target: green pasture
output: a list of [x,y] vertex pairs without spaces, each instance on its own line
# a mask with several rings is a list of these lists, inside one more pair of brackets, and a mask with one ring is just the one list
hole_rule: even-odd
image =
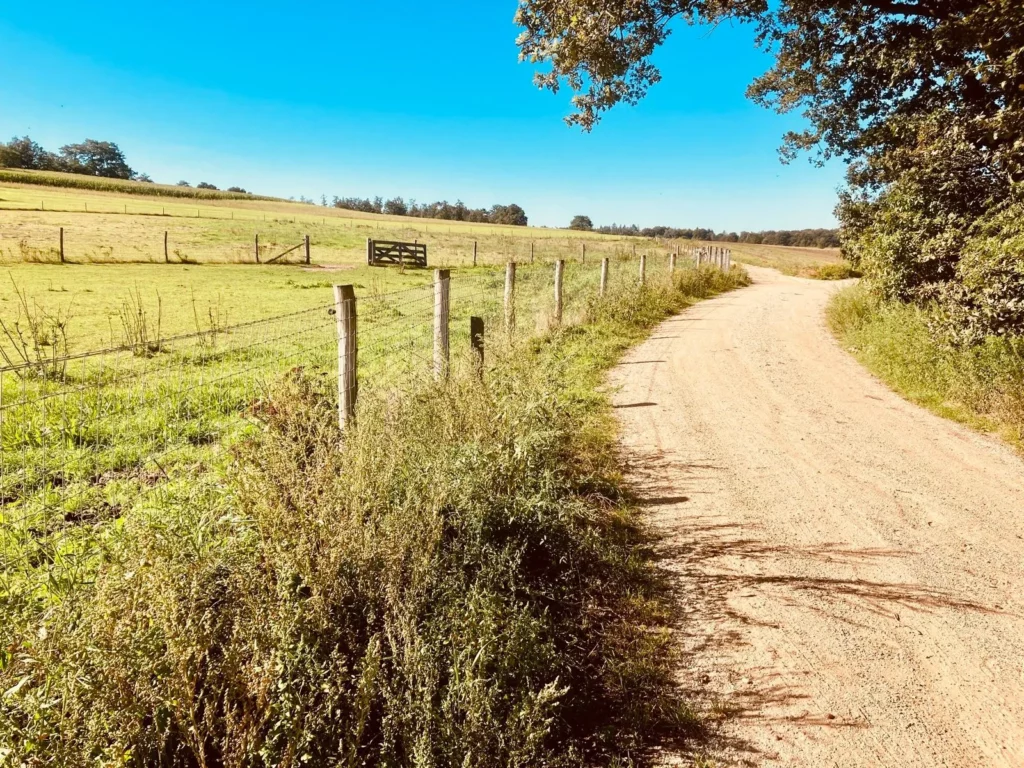
[[[14,341],[30,347],[26,365],[0,374],[0,564],[9,594],[28,600],[72,588],[95,564],[104,534],[132,506],[154,502],[169,485],[190,482],[232,461],[231,445],[253,427],[269,387],[289,371],[300,368],[331,380],[338,364],[332,283],[353,284],[358,298],[360,388],[409,388],[431,375],[433,359],[433,272],[359,266],[343,269],[231,265],[84,264],[80,265],[10,264],[0,291],[0,319],[11,334],[0,340],[11,363],[21,363]],[[482,266],[452,269],[450,329],[454,364],[465,364],[469,351],[469,317],[485,318],[488,343],[506,343],[510,333],[524,339],[555,326],[553,266],[539,263],[518,267],[513,327],[505,329],[503,269]],[[594,259],[565,265],[562,325],[584,322],[598,297],[600,262]],[[608,289],[613,296],[638,284],[638,261],[626,255],[611,262]],[[668,277],[668,259],[649,258],[646,278],[655,285]],[[49,322],[62,321],[67,346],[50,338]]]

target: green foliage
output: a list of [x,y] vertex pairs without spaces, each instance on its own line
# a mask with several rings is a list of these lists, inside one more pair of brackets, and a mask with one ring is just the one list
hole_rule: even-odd
[[939,308],[884,301],[860,284],[837,293],[828,308],[828,320],[840,340],[872,371],[901,394],[948,418],[953,418],[980,429],[996,431],[1019,445],[1024,441],[1024,341],[1019,337],[987,337],[973,345],[943,343],[933,332]]
[[592,220],[588,216],[582,215],[577,215],[572,218],[568,228],[574,230],[589,231],[594,228]]
[[859,272],[846,262],[840,262],[821,265],[812,270],[810,276],[815,279],[824,280],[843,280],[861,276]]
[[[517,20],[524,30],[518,41],[523,57],[552,67],[535,77],[539,85],[556,91],[565,83],[576,93],[569,122],[590,131],[603,112],[622,102],[636,103],[661,77],[651,58],[668,37],[675,18],[696,25],[735,21],[757,25],[757,42],[774,56],[774,66],[748,88],[749,97],[780,112],[801,111],[810,127],[786,135],[782,158],[791,160],[799,151],[818,149],[819,158],[840,157],[849,162],[848,187],[839,206],[845,252],[885,299],[927,302],[939,297],[947,304],[947,332],[978,342],[987,335],[1024,332],[1019,309],[1019,250],[1001,253],[1000,236],[989,236],[985,245],[969,243],[973,228],[1021,198],[1017,187],[1024,182],[1024,19],[1018,0],[852,0],[784,0],[776,4],[755,0],[644,0],[609,10],[604,0],[521,0]],[[961,256],[973,264],[960,269]]]
[[466,361],[445,384],[409,382],[404,392],[368,388],[361,396],[356,426],[343,435],[337,429],[332,377],[295,370],[248,411],[255,422],[217,473],[186,477],[125,514],[104,536],[96,577],[40,612],[23,613],[6,623],[0,673],[0,751],[16,763],[265,766],[328,765],[544,766],[591,764],[634,754],[643,736],[660,727],[689,725],[672,701],[665,610],[634,515],[620,487],[606,402],[596,391],[608,365],[652,324],[697,298],[743,283],[743,273],[680,269],[673,284],[629,285],[587,307],[590,322],[505,348],[497,339],[488,346],[489,367],[482,383]]
[[86,139],[83,143],[66,145],[61,148],[59,162],[57,169],[65,172],[119,179],[132,179],[136,173],[128,166],[123,153],[115,143]]

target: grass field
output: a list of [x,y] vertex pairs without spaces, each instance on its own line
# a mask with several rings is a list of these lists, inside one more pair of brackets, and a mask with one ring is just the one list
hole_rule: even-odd
[[[109,763],[306,765],[345,762],[444,765],[578,765],[626,759],[643,731],[692,726],[692,714],[670,694],[660,610],[638,532],[616,482],[609,424],[596,388],[607,365],[660,318],[702,297],[743,283],[743,272],[649,263],[647,287],[638,288],[637,262],[626,256],[613,262],[607,297],[597,298],[598,263],[566,265],[564,324],[552,333],[551,268],[541,263],[518,271],[515,330],[502,331],[503,271],[485,267],[458,269],[452,279],[452,374],[448,385],[430,381],[433,293],[425,271],[343,270],[358,279],[360,404],[353,431],[339,434],[334,411],[336,350],[328,281],[340,273],[225,265],[15,265],[28,296],[26,315],[40,302],[83,301],[83,338],[103,339],[104,326],[93,317],[104,306],[112,342],[134,341],[132,348],[0,374],[0,659],[0,749],[21,758],[44,755],[49,765],[74,765],[101,753]],[[107,296],[143,276],[182,298],[195,274],[210,285],[203,311],[172,305],[155,333],[156,300],[140,292],[119,306]],[[477,378],[467,342],[470,313],[487,321],[485,386]],[[221,317],[220,311],[255,314],[256,323]],[[169,326],[192,333],[187,339],[167,339]]]
[[476,241],[479,264],[530,260],[531,249],[536,260],[582,256],[584,244],[593,258],[639,248],[666,253],[669,248],[647,239],[609,237],[591,233],[530,227],[517,227],[376,215],[285,201],[237,199],[183,199],[4,182],[0,173],[0,262],[58,262],[60,227],[64,228],[65,258],[72,262],[164,262],[164,235],[167,231],[169,261],[211,263],[253,263],[255,235],[260,236],[261,258],[265,260],[311,236],[313,262],[319,265],[365,263],[365,238],[428,242],[432,263],[442,265],[470,265]]
[[775,268],[787,275],[828,279],[841,279],[852,276],[847,263],[840,255],[839,249],[825,249],[746,244],[742,243],[727,243],[723,245],[732,251],[734,261],[755,266]]

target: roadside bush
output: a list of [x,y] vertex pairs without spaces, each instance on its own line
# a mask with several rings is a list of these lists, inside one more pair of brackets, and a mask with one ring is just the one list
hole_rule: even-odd
[[860,277],[861,273],[853,268],[849,263],[844,262],[826,264],[816,267],[811,274],[811,278],[822,280],[841,280]]
[[829,323],[840,339],[868,368],[901,394],[943,415],[985,430],[995,430],[1019,445],[1024,441],[1024,337],[987,335],[971,344],[959,344],[934,332],[946,322],[946,308],[934,303],[926,307],[883,301],[862,284],[837,293],[827,310]]
[[976,344],[984,342],[987,336],[1024,335],[1024,204],[1016,204],[978,222],[974,229],[974,235],[966,242],[963,253],[956,267],[957,280],[945,287],[941,294],[942,331],[957,343]]

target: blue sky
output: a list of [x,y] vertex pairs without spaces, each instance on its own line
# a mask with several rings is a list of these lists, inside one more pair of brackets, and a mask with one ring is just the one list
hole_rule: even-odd
[[589,135],[564,125],[569,92],[553,95],[533,87],[531,66],[517,62],[514,0],[368,3],[346,0],[285,3],[255,0],[245,3],[180,1],[172,4],[109,2],[97,5],[53,0],[45,5],[6,3],[0,13],[0,137],[28,134],[48,148],[87,138],[117,141],[134,167],[161,182],[203,181],[284,196],[402,196],[422,201],[460,198],[472,207],[517,201],[538,225],[564,226],[579,212],[599,223],[667,224],[731,230],[830,226],[843,168],[838,162],[818,169],[803,159],[784,167],[776,154],[783,132],[800,125],[799,117],[774,115],[744,99],[745,85],[768,66],[768,58],[753,48],[751,30],[739,27],[678,28],[656,59],[665,78],[638,107],[618,107]]

